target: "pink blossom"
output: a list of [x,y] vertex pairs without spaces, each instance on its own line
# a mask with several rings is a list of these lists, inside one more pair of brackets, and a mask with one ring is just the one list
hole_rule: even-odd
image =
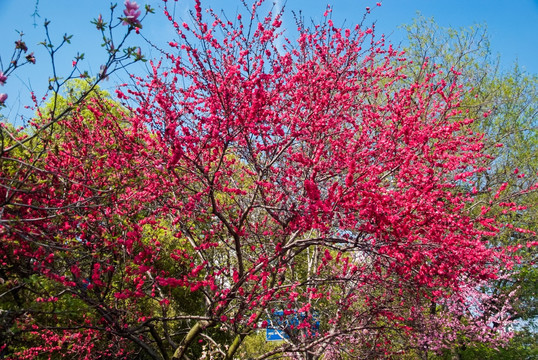
[[28,48],[25,43],[21,40],[19,40],[15,42],[15,48],[24,51],[22,52],[27,52]]
[[0,104],[4,104],[4,103],[8,97],[8,95],[4,93],[0,93]]
[[124,13],[125,17],[123,20],[123,25],[132,25],[138,27],[142,26],[141,25],[140,21],[138,18],[141,14],[141,10],[139,10],[139,6],[135,1],[131,2],[130,0],[126,0],[124,5],[125,5]]
[[4,85],[5,84],[7,80],[7,76],[5,76],[3,72],[0,71],[0,85]]
[[100,13],[97,19],[98,20],[94,20],[94,24],[95,24],[97,29],[99,30],[103,30],[105,25],[105,23],[101,14]]
[[36,63],[36,59],[33,52],[31,53],[26,56],[26,60],[29,62],[33,63],[34,64]]

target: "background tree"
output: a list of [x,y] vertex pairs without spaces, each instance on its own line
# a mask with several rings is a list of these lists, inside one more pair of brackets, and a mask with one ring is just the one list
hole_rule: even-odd
[[[459,30],[439,27],[433,20],[420,17],[407,28],[409,44],[406,50],[406,58],[415,65],[408,66],[411,82],[421,78],[429,71],[433,71],[450,81],[454,70],[460,73],[460,81],[465,87],[466,93],[460,104],[464,116],[476,119],[471,126],[472,131],[485,134],[484,152],[491,156],[486,171],[478,175],[473,185],[464,184],[465,188],[476,195],[477,201],[471,208],[479,215],[481,205],[500,204],[499,208],[490,210],[504,222],[532,231],[526,233],[516,232],[510,227],[506,227],[497,235],[488,239],[492,246],[509,246],[520,247],[518,254],[520,258],[515,269],[507,271],[505,276],[490,289],[497,298],[512,294],[513,319],[518,321],[517,331],[511,346],[501,352],[478,346],[484,352],[479,356],[477,348],[457,349],[463,358],[507,358],[509,353],[521,358],[536,352],[536,252],[526,244],[535,242],[538,216],[536,193],[524,191],[538,182],[538,165],[536,161],[538,130],[536,122],[538,99],[537,79],[536,75],[526,73],[515,63],[512,69],[504,70],[499,69],[499,59],[490,53],[489,40],[485,27],[479,26]],[[507,186],[502,196],[496,196],[488,190],[500,186]],[[518,211],[505,211],[510,208]]]

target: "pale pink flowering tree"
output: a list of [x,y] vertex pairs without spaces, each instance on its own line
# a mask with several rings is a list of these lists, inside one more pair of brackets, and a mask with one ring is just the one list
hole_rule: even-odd
[[459,346],[475,345],[482,343],[492,347],[499,347],[505,345],[512,335],[514,313],[511,305],[515,291],[502,298],[488,294],[487,283],[483,282],[473,286],[467,285],[451,296],[437,301],[431,308],[429,312],[414,315],[417,328],[421,329],[413,339],[419,351],[426,357],[428,351],[439,352],[445,349],[453,349]]

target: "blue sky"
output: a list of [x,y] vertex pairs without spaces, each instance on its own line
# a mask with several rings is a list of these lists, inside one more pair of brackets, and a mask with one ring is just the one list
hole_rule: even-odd
[[[389,42],[398,45],[405,45],[405,33],[399,26],[411,23],[419,11],[424,17],[433,17],[439,25],[459,28],[479,24],[486,24],[491,41],[492,53],[500,53],[502,69],[509,69],[517,59],[522,68],[531,73],[538,73],[538,0],[382,0],[382,7],[375,7],[377,0],[277,0],[278,4],[286,3],[287,17],[284,24],[292,27],[291,10],[301,11],[305,18],[320,19],[328,2],[333,6],[333,19],[337,25],[345,21],[350,26],[361,20],[367,6],[373,8],[367,22],[376,22],[376,31],[387,35]],[[58,54],[60,69],[69,69],[73,57],[78,52],[85,52],[87,59],[83,66],[92,74],[96,74],[106,57],[100,46],[99,34],[90,21],[101,13],[109,14],[110,0],[39,0],[37,7],[39,18],[32,17],[37,0],[0,0],[0,55],[5,67],[9,59],[14,42],[19,37],[15,30],[24,31],[27,45],[36,53],[37,65],[23,67],[0,91],[8,93],[8,107],[1,112],[11,118],[25,112],[23,107],[28,101],[28,88],[34,89],[38,95],[45,90],[50,72],[50,64],[43,49],[36,44],[46,38],[42,25],[45,18],[51,20],[51,35],[59,41],[64,33],[73,34],[72,44]],[[149,38],[167,42],[173,35],[169,25],[162,15],[160,0],[138,0],[139,4],[149,3],[156,8],[156,15],[152,15],[144,24],[143,33]],[[222,8],[232,16],[241,6],[239,0],[212,0],[203,2],[215,8]],[[177,4],[177,14],[185,13],[194,1],[180,0]],[[106,86],[113,87],[115,82],[112,78]],[[118,1],[118,15],[122,8],[122,1]],[[157,54],[146,49],[150,57]]]

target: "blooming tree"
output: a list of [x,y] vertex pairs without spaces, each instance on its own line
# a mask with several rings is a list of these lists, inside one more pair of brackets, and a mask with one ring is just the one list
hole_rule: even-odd
[[[461,108],[469,116],[477,119],[470,125],[473,130],[486,134],[484,152],[492,157],[486,165],[487,170],[476,175],[475,183],[466,189],[476,192],[474,203],[496,203],[501,206],[491,209],[505,222],[521,228],[536,230],[537,226],[536,205],[536,192],[525,192],[527,188],[537,182],[536,163],[533,154],[537,152],[538,130],[535,125],[538,97],[536,75],[527,73],[515,63],[512,69],[500,70],[498,57],[492,57],[487,34],[483,26],[460,29],[448,29],[437,26],[432,20],[419,17],[413,24],[406,27],[409,42],[406,57],[414,63],[406,68],[410,79],[415,79],[428,72],[421,67],[424,58],[428,57],[430,70],[448,78],[452,76],[451,67],[463,72],[458,78],[468,90],[461,101]],[[514,325],[516,332],[507,349],[497,353],[485,346],[460,345],[456,340],[452,352],[459,352],[463,358],[524,358],[536,352],[532,328],[536,326],[536,251],[526,245],[537,238],[532,232],[522,233],[505,226],[495,237],[490,238],[490,246],[508,245],[521,247],[517,252],[519,259],[514,268],[501,271],[499,279],[487,284],[489,294],[495,297],[505,297],[512,293],[514,309],[509,316],[518,322]],[[505,191],[498,197],[486,189],[498,187],[507,183]],[[480,214],[480,206],[472,205],[472,213]],[[505,210],[517,206],[526,210],[511,211]],[[487,111],[488,117],[482,116]],[[526,343],[530,346],[519,346]]]
[[[469,131],[470,120],[458,110],[462,92],[454,75],[452,83],[431,74],[411,83],[406,80],[404,55],[374,36],[373,29],[362,24],[347,30],[335,27],[327,10],[324,23],[310,27],[299,21],[297,41],[287,40],[282,33],[282,12],[260,16],[262,2],[246,7],[247,15],[227,20],[210,10],[204,15],[200,1],[196,1],[190,22],[177,21],[164,3],[166,15],[177,34],[161,61],[151,62],[151,73],[116,91],[123,107],[95,92],[79,103],[48,137],[42,136],[39,150],[26,154],[21,146],[3,155],[12,161],[2,163],[2,178],[21,185],[1,188],[3,198],[9,199],[2,215],[1,243],[2,275],[10,284],[10,294],[33,294],[13,306],[20,340],[41,344],[12,354],[13,358],[31,358],[38,353],[83,354],[87,358],[125,358],[140,356],[155,359],[234,358],[246,338],[267,327],[278,327],[286,339],[259,358],[281,354],[295,358],[337,358],[341,354],[362,359],[442,350],[462,331],[477,341],[498,345],[508,338],[509,308],[505,299],[493,299],[480,291],[482,285],[496,278],[499,268],[513,265],[510,249],[489,247],[488,240],[502,227],[485,206],[478,217],[469,216],[474,197],[462,187],[483,170],[482,136]],[[126,1],[123,22],[136,27],[139,14],[136,4]]]

